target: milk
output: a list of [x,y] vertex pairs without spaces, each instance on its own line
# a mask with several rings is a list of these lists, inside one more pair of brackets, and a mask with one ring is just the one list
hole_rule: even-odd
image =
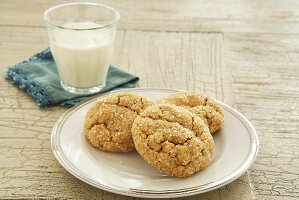
[[[50,41],[51,50],[55,61],[58,67],[60,78],[65,85],[77,88],[89,88],[97,86],[104,85],[106,81],[106,77],[109,65],[111,62],[113,50],[113,43],[111,34],[109,30],[102,29],[88,30],[55,29],[53,37]],[[89,21],[84,22],[69,22],[63,25],[63,27],[75,29],[89,29],[99,27],[99,25]]]

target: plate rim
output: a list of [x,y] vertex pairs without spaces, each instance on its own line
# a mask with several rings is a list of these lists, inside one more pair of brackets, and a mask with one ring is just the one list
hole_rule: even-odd
[[220,103],[223,108],[229,111],[237,118],[241,121],[246,128],[250,136],[251,143],[251,149],[249,154],[245,161],[239,166],[237,170],[233,172],[221,179],[217,181],[208,183],[198,186],[188,188],[184,188],[177,190],[147,190],[127,188],[115,188],[111,185],[105,185],[97,182],[91,179],[85,174],[82,175],[82,171],[75,166],[68,160],[64,158],[58,144],[54,143],[58,138],[59,133],[58,129],[62,126],[64,121],[73,113],[77,110],[103,96],[115,93],[132,91],[138,92],[151,90],[154,91],[174,92],[185,91],[183,90],[160,88],[144,87],[142,88],[138,88],[120,89],[108,92],[105,92],[95,96],[90,99],[84,101],[65,111],[61,116],[56,122],[52,130],[51,135],[51,148],[54,155],[56,159],[62,167],[66,170],[71,174],[80,180],[88,184],[97,188],[102,189],[106,191],[123,195],[136,197],[159,198],[180,197],[189,196],[197,194],[204,193],[218,188],[228,184],[232,182],[238,178],[245,173],[254,162],[257,156],[259,149],[259,141],[257,133],[250,121],[237,110],[222,102],[214,99],[216,102]]

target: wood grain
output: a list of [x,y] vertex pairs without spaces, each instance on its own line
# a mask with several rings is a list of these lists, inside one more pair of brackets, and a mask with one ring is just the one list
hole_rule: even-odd
[[250,171],[250,175],[256,199],[299,199],[299,152],[299,148],[298,144],[299,140],[299,100],[299,39],[298,35],[286,35],[258,34],[225,34],[226,45],[225,49],[226,63],[232,67],[233,83],[233,100],[237,109],[250,119],[256,128],[260,137],[260,151],[257,159]]
[[[203,0],[168,0],[164,1],[156,0],[147,1],[143,0],[132,0],[128,1],[118,0],[100,0],[102,1],[93,0],[93,2],[100,2],[114,7],[120,12],[121,16],[119,27],[122,30],[137,30],[160,31],[176,31],[209,32],[237,32],[270,33],[299,33],[299,2],[296,0],[270,0],[264,1],[254,0],[250,1],[246,0],[211,0],[207,1]],[[62,3],[78,1],[79,0],[68,0],[64,1],[58,0],[45,0],[41,1],[25,0],[10,0],[8,1],[2,0],[0,4],[0,25],[6,25],[39,26],[45,26],[42,17],[44,12],[48,7]]]

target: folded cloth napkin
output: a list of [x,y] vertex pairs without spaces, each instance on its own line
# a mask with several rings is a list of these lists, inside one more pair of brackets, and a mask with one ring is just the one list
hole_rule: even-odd
[[[35,55],[29,59],[23,62],[9,68],[7,74],[6,79],[9,80],[20,87],[23,90],[36,99],[38,106],[42,107],[46,107],[54,105],[61,105],[67,107],[71,107],[77,103],[87,98],[96,94],[90,95],[85,95],[73,94],[66,91],[61,87],[58,72],[49,47],[41,52]],[[97,94],[101,93],[112,90],[122,88],[131,88],[135,86],[139,79],[138,77],[119,69],[114,66],[110,65],[108,72],[107,78],[106,87]]]

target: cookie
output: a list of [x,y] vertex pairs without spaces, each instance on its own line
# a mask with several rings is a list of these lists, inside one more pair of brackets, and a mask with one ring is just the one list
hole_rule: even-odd
[[148,106],[152,104],[148,98],[136,94],[126,93],[122,93],[110,96],[98,100],[95,105],[90,108],[87,114],[85,119],[84,130],[85,135],[87,139],[90,144],[98,149],[103,151],[116,152],[128,152],[134,150],[134,144],[132,139],[131,128],[134,121],[140,112]]
[[208,97],[207,96],[197,92],[178,92],[174,94],[164,98],[159,102],[164,103],[168,103],[187,108],[198,116],[208,125],[209,129],[212,134],[214,133],[221,128],[222,128],[224,121],[224,114],[223,110],[219,104],[217,103],[212,99]]
[[136,117],[132,127],[132,134],[135,147],[138,152],[148,163],[156,168],[161,172],[170,176],[181,177],[187,177],[201,170],[207,166],[212,157],[214,149],[214,141],[206,125],[198,116],[184,108],[169,104],[157,104],[148,107]]

